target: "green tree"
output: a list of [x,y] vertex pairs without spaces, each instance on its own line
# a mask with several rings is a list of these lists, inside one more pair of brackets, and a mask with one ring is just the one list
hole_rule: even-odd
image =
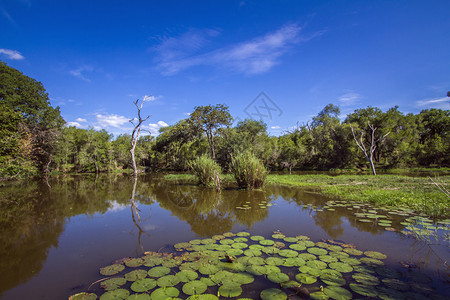
[[11,110],[20,114],[21,118],[20,124],[22,124],[21,130],[31,138],[31,155],[32,163],[41,170],[44,170],[52,159],[52,155],[55,153],[55,142],[62,127],[65,122],[60,115],[59,107],[54,108],[50,105],[48,96],[41,82],[35,80],[25,75],[19,71],[11,67],[7,66],[4,62],[0,61],[0,102]]
[[230,126],[233,119],[228,110],[228,106],[222,104],[218,104],[214,106],[209,105],[207,106],[201,106],[195,107],[194,112],[190,116],[190,120],[197,129],[202,131],[206,135],[210,150],[211,159],[215,160],[216,155],[215,152],[215,137],[219,128],[225,126]]

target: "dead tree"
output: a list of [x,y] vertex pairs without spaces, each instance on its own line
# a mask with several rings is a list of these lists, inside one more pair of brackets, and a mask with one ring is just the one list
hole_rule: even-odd
[[374,175],[376,176],[376,172],[374,163],[373,159],[374,153],[377,147],[377,143],[383,141],[390,133],[390,131],[381,137],[379,139],[375,140],[375,131],[378,129],[372,125],[368,122],[368,125],[371,130],[371,138],[370,145],[368,145],[369,149],[368,150],[363,140],[365,132],[361,131],[360,141],[359,142],[355,134],[353,127],[351,127],[354,139],[358,147],[361,149],[369,163],[373,174]]
[[148,115],[144,120],[141,116],[141,110],[145,101],[143,99],[142,104],[138,105],[139,99],[137,99],[134,103],[138,111],[138,117],[137,119],[135,118],[128,121],[132,124],[133,124],[134,128],[132,132],[131,141],[131,147],[130,151],[132,160],[133,174],[135,176],[137,176],[138,171],[137,169],[134,152],[140,135],[142,123],[146,121],[151,115]]

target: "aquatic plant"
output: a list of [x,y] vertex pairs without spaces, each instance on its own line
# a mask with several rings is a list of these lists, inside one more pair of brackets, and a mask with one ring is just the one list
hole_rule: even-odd
[[239,187],[249,189],[256,189],[260,188],[264,185],[267,175],[267,171],[262,162],[255,156],[249,152],[241,153],[232,158],[230,167],[233,174]]
[[84,292],[71,296],[70,300],[96,299],[99,294],[101,300],[114,299],[207,299],[214,300],[227,298],[242,299],[286,299],[292,296],[315,299],[348,299],[366,297],[375,297],[383,299],[414,299],[445,298],[427,284],[432,282],[431,278],[419,272],[402,272],[384,265],[385,254],[376,251],[355,249],[353,245],[329,241],[312,242],[305,236],[287,237],[277,230],[271,237],[253,236],[246,232],[233,233],[229,232],[209,238],[192,240],[175,244],[173,253],[146,252],[144,257],[132,261],[128,259],[100,269],[101,274],[114,274],[113,278],[108,277],[98,281],[104,292],[97,288],[91,293]]
[[188,163],[188,165],[194,174],[197,178],[199,184],[203,186],[208,186],[215,185],[216,189],[220,189],[220,180],[221,168],[214,160],[210,158],[206,155],[201,155],[203,156],[198,157],[194,160]]

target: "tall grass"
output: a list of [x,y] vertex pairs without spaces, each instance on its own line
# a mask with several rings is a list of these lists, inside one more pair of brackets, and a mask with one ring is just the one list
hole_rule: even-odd
[[215,186],[219,191],[220,187],[220,179],[221,169],[219,165],[213,160],[209,156],[203,155],[188,163],[189,167],[197,178],[199,185],[206,186]]
[[267,171],[261,161],[251,153],[247,152],[245,153],[241,153],[236,156],[232,158],[231,165],[231,170],[236,180],[239,187],[249,189],[256,189],[260,188],[264,185],[267,175]]

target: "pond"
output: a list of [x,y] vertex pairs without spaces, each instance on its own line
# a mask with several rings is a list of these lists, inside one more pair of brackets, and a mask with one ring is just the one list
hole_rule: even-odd
[[[105,176],[65,176],[6,185],[0,188],[0,299],[64,299],[81,292],[104,293],[99,280],[106,278],[98,270],[114,263],[125,264],[123,258],[138,258],[150,253],[183,253],[176,250],[194,251],[191,245],[214,243],[218,246],[238,242],[256,245],[261,239],[283,243],[278,250],[296,249],[291,244],[306,245],[300,252],[314,253],[332,266],[334,254],[339,248],[351,253],[353,248],[369,253],[382,252],[383,271],[397,274],[385,280],[378,272],[371,272],[384,289],[395,284],[395,295],[428,299],[432,297],[445,299],[450,296],[449,283],[449,220],[434,223],[409,211],[380,209],[354,203],[347,203],[325,197],[312,190],[275,186],[268,186],[262,191],[245,191],[228,188],[219,193],[187,183],[163,180],[162,175],[142,175],[135,183],[129,176],[117,175]],[[306,280],[302,286],[314,290],[331,288],[319,279],[313,283],[308,282],[314,272],[306,269],[306,265],[322,268],[317,260],[302,262],[305,268],[299,271],[298,265],[286,266],[290,252],[284,251],[285,257],[281,256],[281,270],[290,274],[291,279]],[[280,287],[278,275],[266,274],[259,278],[254,273],[256,281],[245,286],[241,297],[259,298],[259,289]],[[342,276],[347,282],[340,284],[355,297],[360,299],[363,294],[355,292],[355,273],[362,274],[360,262],[347,260],[354,268]],[[182,292],[183,283],[175,285],[180,291],[179,298],[186,299],[190,295]],[[242,260],[243,254],[238,251],[232,259]],[[210,287],[211,293],[217,295],[218,287]],[[189,248],[179,243],[193,241]],[[380,266],[372,266],[368,263],[367,268],[379,270]],[[244,240],[223,242],[245,236]],[[258,249],[262,246],[249,247],[245,249]],[[249,250],[246,255],[257,256]],[[348,280],[354,281],[350,290]],[[269,259],[267,252],[260,256]],[[134,193],[134,207],[130,201]],[[129,289],[131,282],[122,287]],[[128,265],[123,274],[131,270]],[[279,261],[272,257],[271,262]]]

